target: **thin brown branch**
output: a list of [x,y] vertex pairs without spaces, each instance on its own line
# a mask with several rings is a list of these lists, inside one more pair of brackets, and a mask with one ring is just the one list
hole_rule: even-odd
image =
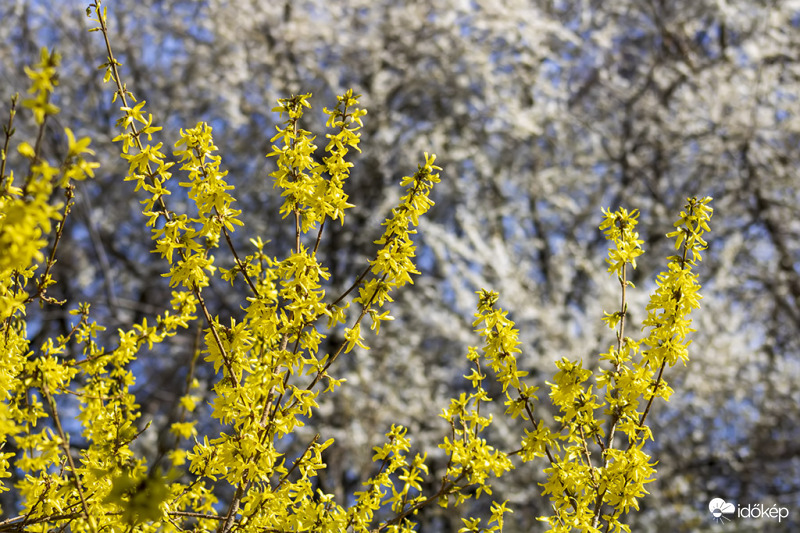
[[[13,123],[16,112],[16,106],[20,95],[16,92],[11,99],[11,107],[9,111],[9,119],[7,124],[3,128],[5,139],[1,157],[0,158],[0,180],[5,179],[5,173],[6,163],[10,139],[14,133]],[[1,181],[0,182],[0,188],[4,188],[5,184]]]
[[48,404],[51,410],[53,421],[59,436],[61,445],[67,459],[74,484],[77,490],[84,516],[86,519],[91,530],[95,532],[97,531],[95,522],[89,510],[83,487],[73,460],[69,445],[69,437],[64,431],[58,413],[56,403],[49,390],[45,381],[45,376],[41,375],[42,383],[40,389]]

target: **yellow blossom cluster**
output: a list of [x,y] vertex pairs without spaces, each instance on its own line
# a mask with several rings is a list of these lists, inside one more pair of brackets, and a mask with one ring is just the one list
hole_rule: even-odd
[[[171,154],[152,137],[162,129],[123,83],[112,48],[105,9],[99,0],[86,9],[106,43],[105,81],[112,83],[121,114],[115,139],[129,168],[125,178],[141,196],[143,223],[151,230],[151,251],[161,257],[172,294],[166,311],[117,331],[111,346],[102,345],[88,304],[73,308],[70,332],[33,347],[28,339],[25,310],[34,302],[63,305],[47,295],[58,247],[77,183],[94,175],[89,139],[78,139],[66,128],[67,156],[56,166],[43,159],[40,145],[20,142],[17,149],[29,166],[21,181],[6,169],[6,148],[0,161],[0,415],[0,491],[16,490],[22,506],[2,524],[28,531],[312,531],[317,532],[414,531],[416,514],[427,505],[453,506],[492,493],[491,480],[511,470],[517,457],[524,463],[540,458],[548,462],[543,492],[552,503],[553,515],[541,518],[555,531],[629,531],[620,518],[638,503],[656,470],[642,446],[652,435],[645,422],[655,398],[670,398],[664,368],[687,360],[689,313],[699,305],[698,280],[692,269],[700,262],[711,212],[710,199],[690,198],[672,233],[678,252],[658,279],[643,325],[651,330],[641,342],[626,336],[628,269],[643,252],[636,228],[638,211],[605,211],[601,228],[613,244],[607,262],[621,285],[621,308],[601,318],[616,334],[616,344],[600,357],[604,368],[594,371],[567,357],[558,360],[548,396],[558,413],[554,428],[535,416],[536,389],[517,365],[521,349],[515,324],[498,305],[499,294],[481,289],[473,325],[484,346],[468,350],[470,392],[462,393],[440,412],[446,434],[439,445],[448,463],[434,480],[425,452],[415,452],[406,427],[392,424],[384,443],[374,447],[375,469],[347,504],[317,488],[313,479],[326,467],[322,454],[334,441],[319,434],[301,443],[302,454],[286,455],[287,443],[297,444],[298,429],[311,422],[321,397],[344,384],[335,374],[335,361],[355,348],[369,349],[361,329],[367,316],[376,335],[383,322],[393,320],[387,308],[394,291],[414,282],[415,226],[432,205],[431,192],[440,179],[435,156],[426,154],[414,173],[400,180],[405,192],[384,222],[375,255],[341,295],[328,295],[325,290],[330,274],[318,252],[328,218],[343,223],[350,204],[344,188],[353,164],[347,159],[359,146],[364,111],[352,90],[342,94],[328,114],[324,157],[303,125],[311,94],[280,99],[275,110],[284,121],[271,138],[272,181],[283,199],[280,214],[294,221],[294,246],[271,254],[262,238],[253,236],[245,253],[231,237],[243,224],[209,125],[201,122],[180,131]],[[153,468],[152,459],[135,454],[132,443],[148,430],[133,392],[132,361],[187,328],[197,329],[200,338],[178,407],[183,416],[168,429],[175,440],[162,461],[168,471]],[[38,65],[28,69],[32,96],[21,103],[41,129],[58,108],[49,102],[57,83],[58,55],[44,50]],[[505,414],[522,427],[518,451],[501,450],[488,440],[493,419],[482,407],[494,401],[484,386],[490,372],[502,389]],[[230,317],[214,311],[204,296],[215,283],[243,287],[241,313]],[[201,402],[201,385],[192,373],[196,363],[213,369],[209,407],[219,431],[205,434],[193,414]],[[461,532],[501,532],[508,503],[492,502],[487,523],[464,517]],[[173,172],[186,190],[192,208],[180,213],[170,203]],[[342,329],[344,340],[328,354],[321,351],[328,330]],[[5,131],[7,148],[14,133],[15,97]],[[62,421],[69,415],[80,428],[72,434]]]
[[[668,400],[671,392],[664,377],[664,370],[678,361],[686,362],[691,311],[699,307],[699,284],[692,268],[700,261],[707,244],[703,237],[712,213],[710,198],[690,198],[670,234],[680,254],[669,258],[667,269],[656,277],[658,288],[651,296],[643,326],[651,329],[644,339],[637,341],[625,335],[627,311],[628,267],[636,268],[636,260],[643,252],[636,228],[639,213],[621,208],[615,211],[603,210],[604,218],[600,228],[612,245],[608,254],[609,273],[617,277],[621,290],[620,308],[612,313],[604,313],[603,322],[616,333],[616,344],[599,358],[607,366],[594,370],[584,367],[583,362],[565,357],[555,362],[557,371],[549,384],[551,401],[558,414],[554,417],[558,427],[550,428],[536,417],[534,407],[536,388],[523,383],[527,372],[517,370],[517,358],[520,351],[517,330],[505,311],[496,307],[499,295],[490,291],[480,291],[475,327],[485,341],[482,355],[475,347],[469,350],[467,358],[477,366],[467,378],[476,392],[461,397],[445,415],[451,421],[459,416],[484,429],[492,420],[473,415],[465,419],[466,404],[486,401],[479,364],[484,360],[493,371],[505,394],[506,415],[523,420],[521,447],[516,453],[526,462],[542,456],[550,463],[544,470],[549,479],[542,485],[542,494],[550,498],[553,514],[541,518],[554,532],[583,531],[630,531],[621,519],[647,493],[643,485],[655,479],[654,461],[643,449],[646,440],[654,438],[645,422],[656,397]],[[614,439],[617,433],[625,435],[620,444]],[[470,521],[465,531],[477,531]]]

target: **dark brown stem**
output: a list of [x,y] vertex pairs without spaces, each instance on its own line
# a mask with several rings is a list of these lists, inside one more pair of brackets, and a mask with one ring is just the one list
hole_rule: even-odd
[[[3,128],[5,135],[5,139],[2,154],[2,158],[0,158],[0,180],[3,180],[5,176],[6,158],[7,157],[10,139],[14,132],[13,125],[14,119],[16,112],[16,106],[19,96],[18,92],[11,97],[11,107],[9,113],[9,119],[7,125]],[[3,188],[5,184],[0,181],[0,188]]]

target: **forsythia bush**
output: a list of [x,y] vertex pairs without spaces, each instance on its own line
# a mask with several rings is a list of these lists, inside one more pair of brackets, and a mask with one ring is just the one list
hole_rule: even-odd
[[[105,11],[98,1],[87,9],[107,47],[104,81],[112,81],[121,112],[116,140],[129,167],[127,178],[140,193],[146,223],[152,230],[152,249],[164,259],[172,292],[169,311],[120,331],[115,346],[99,346],[96,334],[105,328],[93,321],[88,304],[74,309],[71,333],[33,347],[27,337],[25,309],[38,301],[63,305],[46,294],[55,281],[50,274],[77,186],[96,171],[89,139],[77,139],[68,128],[66,159],[54,164],[43,159],[40,143],[19,142],[15,147],[30,165],[21,178],[5,168],[18,100],[12,99],[0,172],[0,478],[17,477],[13,486],[3,483],[0,490],[18,492],[23,505],[0,523],[0,529],[43,531],[413,531],[416,511],[430,504],[449,506],[491,493],[490,480],[523,463],[541,458],[548,478],[541,491],[552,503],[552,515],[540,518],[554,531],[629,531],[620,519],[647,493],[644,485],[655,478],[654,461],[642,448],[653,436],[645,423],[654,401],[672,394],[664,376],[666,368],[687,359],[689,315],[700,299],[694,266],[700,261],[711,211],[708,198],[690,199],[671,233],[676,249],[647,308],[646,337],[638,341],[626,335],[628,271],[643,252],[636,230],[638,212],[605,211],[601,227],[611,244],[608,270],[620,282],[621,307],[602,318],[616,336],[597,371],[567,357],[558,361],[548,395],[559,413],[556,428],[545,425],[535,411],[536,390],[517,367],[518,333],[492,291],[480,290],[474,327],[485,343],[469,350],[471,393],[457,397],[440,413],[448,432],[440,446],[449,459],[436,492],[426,493],[422,487],[429,474],[425,453],[412,456],[406,427],[388,427],[385,442],[374,447],[375,472],[346,505],[313,488],[313,479],[324,466],[321,454],[333,441],[316,434],[298,458],[281,454],[281,443],[312,418],[320,397],[342,385],[335,372],[337,358],[364,344],[363,325],[379,332],[381,323],[392,319],[386,307],[394,290],[412,282],[415,225],[432,204],[428,194],[439,179],[434,156],[427,155],[414,174],[401,180],[406,193],[385,221],[376,254],[347,291],[331,299],[320,286],[330,276],[317,254],[326,223],[343,220],[350,205],[344,189],[365,112],[352,92],[342,95],[328,114],[326,155],[318,160],[313,136],[301,127],[310,94],[281,99],[275,109],[284,120],[271,142],[277,170],[270,175],[283,198],[281,214],[295,223],[295,246],[282,258],[269,255],[262,240],[254,236],[247,252],[235,248],[230,235],[243,224],[207,123],[181,130],[170,162],[161,143],[153,144],[154,119],[126,88],[113,55]],[[142,351],[199,322],[204,334],[197,362],[214,366],[212,414],[225,431],[203,436],[190,415],[200,400],[191,373],[180,405],[186,416],[171,426],[176,445],[167,453],[168,473],[148,468],[148,458],[135,455],[130,446],[146,429],[131,389],[135,379],[129,367]],[[49,100],[57,84],[58,55],[43,50],[39,64],[29,70],[31,96],[21,102],[41,129],[58,110]],[[483,386],[489,378],[501,383],[507,413],[520,429],[520,449],[499,450],[483,438],[493,419],[481,413],[481,404],[494,401]],[[203,291],[213,283],[239,281],[246,286],[240,319],[223,318],[206,304]],[[500,531],[508,503],[494,502],[487,523],[465,517],[462,531]],[[176,174],[197,209],[192,214],[173,211],[166,183]],[[320,353],[324,332],[344,323],[344,342],[331,354]],[[65,430],[64,418],[77,416],[63,401],[67,395],[78,398],[80,435]],[[231,269],[214,265],[219,253],[230,253]],[[218,501],[215,494],[230,494],[228,501]]]

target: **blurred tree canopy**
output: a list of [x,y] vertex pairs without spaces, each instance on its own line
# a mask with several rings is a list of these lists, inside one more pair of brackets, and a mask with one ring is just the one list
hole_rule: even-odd
[[[463,382],[465,345],[475,343],[471,317],[479,287],[493,287],[517,323],[524,348],[518,364],[543,385],[557,357],[583,358],[589,367],[613,340],[598,318],[617,301],[613,286],[597,264],[605,245],[597,226],[601,206],[640,208],[640,232],[648,251],[633,278],[640,288],[631,307],[644,303],[657,267],[671,251],[663,225],[690,194],[715,197],[715,236],[703,269],[703,308],[698,314],[691,363],[671,377],[676,395],[652,415],[659,475],[632,526],[634,531],[698,531],[710,526],[707,504],[713,497],[792,508],[786,531],[800,527],[800,177],[800,2],[757,0],[594,1],[452,0],[415,1],[142,0],[109,4],[118,56],[130,88],[170,133],[203,119],[215,127],[215,140],[252,229],[288,249],[292,236],[276,216],[281,200],[273,192],[266,155],[276,119],[271,110],[277,98],[311,91],[323,103],[352,87],[370,111],[362,131],[362,155],[347,189],[356,208],[347,227],[330,227],[326,262],[335,279],[345,279],[373,251],[382,216],[397,199],[392,185],[425,150],[438,153],[443,179],[420,235],[418,287],[399,296],[394,316],[369,352],[352,353],[341,373],[351,384],[323,407],[318,427],[337,440],[328,451],[320,488],[343,498],[357,490],[372,449],[393,421],[405,423],[423,444],[437,442],[441,428],[431,426],[431,405],[439,409]],[[140,216],[113,139],[117,111],[95,68],[106,59],[88,24],[83,1],[8,0],[0,4],[0,96],[5,111],[13,93],[27,86],[23,68],[35,59],[41,46],[56,47],[63,55],[57,117],[81,136],[91,136],[103,167],[94,182],[82,184],[53,275],[61,281],[53,296],[74,303],[87,300],[108,328],[163,311],[165,283],[143,226],[128,223]],[[189,333],[137,363],[138,397],[153,425],[140,444],[158,450],[160,429],[169,426],[175,414],[161,407],[174,399],[193,351],[194,335]],[[495,489],[497,500],[509,499],[518,511],[506,519],[506,531],[532,531],[548,503],[530,472],[518,472]],[[67,309],[45,307],[29,320],[30,334],[40,340],[68,329]],[[455,531],[462,523],[442,509],[420,518],[440,531]],[[241,303],[221,290],[211,295],[234,316]],[[55,134],[48,150],[67,150]],[[3,506],[13,506],[13,495],[5,493]]]

